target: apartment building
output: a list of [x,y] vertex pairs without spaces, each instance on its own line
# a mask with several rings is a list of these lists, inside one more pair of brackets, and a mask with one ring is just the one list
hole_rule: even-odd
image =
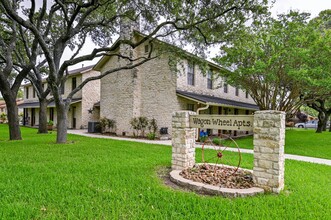
[[[99,120],[99,109],[94,105],[100,101],[100,80],[96,80],[88,83],[78,92],[74,95],[70,107],[68,114],[68,119],[67,124],[68,128],[74,129],[87,128],[89,121],[95,121]],[[36,91],[34,87],[30,83],[25,85],[24,86],[24,103],[18,106],[23,109],[23,115],[24,120],[23,124],[27,126],[38,126],[39,122],[39,103]],[[92,69],[93,65],[80,68],[69,71],[68,72],[69,77],[68,77],[63,88],[63,96],[64,98],[83,81],[87,78],[92,76],[96,76],[100,74],[99,72]],[[48,120],[53,121],[56,127],[57,113],[54,102],[49,102],[47,110],[47,114]],[[45,80],[44,88],[47,89],[47,83]],[[50,94],[47,98],[51,98]]]
[[[130,120],[134,117],[142,116],[156,119],[159,128],[165,128],[171,136],[172,128],[171,130],[172,114],[174,111],[187,110],[196,111],[200,108],[207,108],[199,113],[202,114],[252,114],[258,108],[248,93],[237,88],[227,84],[226,80],[220,77],[216,77],[220,71],[227,71],[213,63],[207,61],[209,69],[207,72],[202,72],[198,65],[188,58],[182,59],[178,64],[176,72],[169,65],[171,56],[164,54],[158,58],[143,64],[131,70],[123,70],[112,73],[103,78],[101,82],[100,99],[100,117],[105,117],[116,121],[117,128],[116,133],[119,135],[132,135],[133,131],[130,124]],[[101,74],[112,68],[126,65],[126,61],[117,57],[104,56],[95,66],[93,69],[101,72]],[[135,58],[145,56],[149,51],[149,45],[147,41],[133,50],[127,47],[118,49],[123,50],[120,54],[132,54]],[[134,31],[133,39],[142,37],[141,33]],[[209,130],[208,133],[215,134],[227,131]],[[157,43],[154,43],[155,50],[157,50]],[[194,58],[194,55],[185,56]],[[237,136],[240,132],[234,132]]]

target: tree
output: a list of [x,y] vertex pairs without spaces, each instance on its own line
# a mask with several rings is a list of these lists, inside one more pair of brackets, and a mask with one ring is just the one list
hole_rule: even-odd
[[46,97],[50,94],[50,89],[48,86],[45,90],[43,85],[44,83],[44,77],[47,76],[47,69],[42,67],[42,63],[41,62],[38,66],[40,67],[34,67],[32,71],[31,70],[27,76],[27,78],[31,83],[36,91],[39,102],[39,118],[38,133],[41,134],[48,133],[47,109],[47,106],[51,100]]
[[[312,101],[317,98],[316,95],[321,94],[320,87],[313,86],[318,82],[321,86],[321,73],[325,73],[330,67],[330,62],[325,63],[329,56],[325,57],[317,53],[317,48],[320,48],[321,36],[314,25],[308,25],[309,14],[296,12],[291,11],[289,14],[278,15],[277,19],[267,16],[263,18],[258,22],[254,22],[251,26],[244,29],[239,37],[232,42],[221,47],[222,54],[215,60],[225,66],[233,69],[233,73],[229,72],[225,74],[229,82],[239,86],[248,91],[261,110],[276,110],[288,112],[288,116],[292,116],[303,103]],[[324,42],[329,41],[329,38],[324,38]],[[324,53],[329,53],[325,49]]]
[[[266,1],[259,1],[255,0],[249,1],[242,0],[238,1],[195,0],[187,1],[141,1],[108,1],[104,0],[70,1],[57,0],[51,5],[47,5],[47,0],[43,1],[42,6],[38,9],[35,1],[31,0],[31,7],[23,6],[24,15],[19,14],[10,2],[1,0],[1,4],[9,15],[21,26],[27,29],[36,37],[46,59],[49,69],[47,81],[53,95],[57,111],[57,143],[66,143],[67,126],[66,128],[67,114],[73,95],[79,91],[88,81],[99,79],[114,72],[124,69],[132,69],[159,56],[151,51],[148,55],[136,58],[125,52],[127,48],[134,48],[148,41],[152,47],[153,39],[162,39],[168,42],[175,42],[170,39],[175,39],[183,44],[190,43],[201,52],[204,44],[210,44],[226,40],[232,37],[237,27],[239,27],[250,18],[254,18],[259,14],[266,11]],[[124,61],[122,65],[114,68],[97,77],[92,77],[85,80],[65,98],[61,96],[61,86],[67,78],[66,69],[71,66],[103,55],[115,56]],[[133,41],[131,36],[124,34],[123,30],[130,28],[130,24],[137,22],[141,21],[141,31],[146,35],[137,41]],[[88,36],[91,36],[93,41],[103,47],[94,49],[91,54],[80,56],[78,55]],[[68,47],[73,50],[73,55],[69,60],[61,61],[64,51]],[[121,36],[111,47],[107,47],[114,37]],[[42,27],[35,26],[42,21]]]
[[[319,120],[318,127],[316,131],[317,133],[321,133],[322,131],[326,131],[327,123],[330,119],[331,111],[331,102],[330,98],[331,92],[331,63],[329,59],[331,52],[331,10],[325,10],[320,12],[318,16],[312,19],[308,24],[315,27],[317,38],[310,47],[312,56],[307,61],[307,65],[316,67],[317,65],[316,71],[309,74],[309,77],[306,76],[312,86],[310,88],[311,97],[315,97],[315,99],[312,98],[305,103],[311,108],[317,111]],[[331,124],[329,130],[331,133]]]
[[[35,52],[38,44],[36,40],[31,40],[28,48],[24,48],[23,43],[24,39],[20,37],[26,34],[23,28],[19,26],[16,22],[9,18],[8,14],[3,9],[0,5],[0,24],[2,28],[0,32],[1,37],[0,38],[0,90],[6,103],[8,114],[9,134],[10,140],[22,140],[19,124],[18,108],[17,107],[16,100],[21,84],[23,80],[32,68],[34,64],[29,61],[31,60],[26,60],[26,49],[28,49],[31,54],[32,59],[36,56]],[[13,8],[17,8],[17,4],[13,4]]]

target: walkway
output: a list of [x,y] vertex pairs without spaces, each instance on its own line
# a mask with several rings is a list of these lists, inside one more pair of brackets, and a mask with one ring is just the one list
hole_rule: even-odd
[[[162,145],[171,146],[171,140],[154,140],[138,139],[119,137],[102,135],[98,134],[88,133],[87,130],[68,130],[68,133],[73,134],[89,137],[98,138],[102,138],[118,140],[130,141],[137,142],[153,144],[157,144]],[[290,154],[285,154],[285,158],[287,159],[301,161],[314,163],[327,165],[331,166],[331,160],[318,158],[303,156],[294,155]],[[241,153],[246,153],[253,154],[253,150],[245,149],[240,149]],[[237,149],[233,148],[227,148],[228,151],[237,151]],[[212,146],[205,146],[205,148],[213,149]],[[196,146],[197,148],[201,148],[201,144],[197,144]]]

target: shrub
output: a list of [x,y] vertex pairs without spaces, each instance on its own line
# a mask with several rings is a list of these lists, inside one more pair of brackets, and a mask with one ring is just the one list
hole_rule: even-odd
[[151,132],[147,134],[147,138],[150,140],[155,140],[156,136],[156,134],[152,132]]
[[105,133],[106,132],[106,128],[110,129],[111,133],[112,131],[113,133],[116,128],[116,121],[112,119],[109,119],[105,117],[104,117],[100,119],[99,122],[100,124],[99,125],[101,129],[101,133]]
[[135,117],[130,120],[130,124],[133,130],[134,130],[133,135],[134,136],[136,136],[135,130],[136,132],[137,130],[137,136],[139,131],[140,130],[139,127],[139,121],[137,117]]
[[7,121],[7,114],[3,112],[2,114],[1,112],[0,119],[3,124],[4,123]]
[[156,133],[158,128],[157,124],[157,120],[153,118],[149,121],[149,123],[148,128],[150,132],[157,134]]
[[141,136],[144,137],[145,133],[145,129],[146,129],[149,123],[147,117],[140,116],[142,117],[135,117],[130,120],[131,127],[137,132],[135,133],[134,131],[133,134],[135,136],[139,136],[139,132]]
[[[154,133],[154,135],[153,139],[155,139],[157,130],[158,128],[157,124],[157,120],[153,118],[153,119],[150,120],[146,117],[140,116],[142,117],[135,117],[130,120],[130,124],[133,130],[134,130],[133,134],[135,137],[140,135],[140,136],[144,137],[146,128],[149,130],[149,134]],[[147,138],[149,138],[148,135],[147,133]]]
[[221,143],[221,139],[219,138],[213,138],[212,143],[216,145],[220,145]]

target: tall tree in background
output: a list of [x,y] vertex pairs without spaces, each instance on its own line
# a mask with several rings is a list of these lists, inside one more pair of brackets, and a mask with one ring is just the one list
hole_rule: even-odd
[[[60,0],[54,1],[51,5],[47,5],[48,1],[43,0],[41,7],[37,8],[35,0],[30,1],[30,6],[22,6],[24,14],[19,14],[8,0],[0,0],[1,4],[14,21],[30,31],[32,35],[36,37],[46,59],[49,69],[49,74],[47,81],[53,94],[57,112],[57,143],[64,143],[67,139],[67,114],[73,95],[79,91],[88,81],[99,79],[108,74],[124,69],[132,69],[156,57],[152,52],[143,57],[133,58],[120,52],[119,48],[125,46],[134,48],[152,39],[161,39],[171,43],[180,42],[183,46],[188,43],[194,46],[197,52],[202,52],[204,46],[215,43],[224,42],[233,37],[238,28],[249,19],[254,18],[265,12],[267,1],[259,1],[255,0],[223,1],[212,0],[168,1],[129,1],[124,0],[120,1],[93,0],[85,1],[66,1]],[[68,77],[65,70],[71,66],[103,55],[119,57],[128,61],[126,65],[111,69],[99,76],[86,79],[65,98],[61,96],[61,87]],[[118,36],[125,23],[138,22],[139,20],[141,25],[140,31],[146,35],[138,41],[134,41],[128,36],[122,36],[110,47],[106,47]],[[101,48],[95,48],[91,54],[80,56],[79,53],[89,35]],[[73,52],[70,59],[63,61],[61,59],[66,48],[71,48]],[[36,25],[42,21],[42,25],[39,29]]]
[[[310,87],[306,89],[311,94],[311,98],[307,100],[306,105],[318,112],[318,117],[319,119],[317,131],[315,132],[320,133],[327,130],[327,123],[330,119],[331,111],[331,64],[330,60],[331,54],[331,10],[326,10],[320,12],[318,16],[312,19],[309,23],[310,26],[314,27],[315,32],[315,36],[314,41],[311,42],[310,47],[310,55],[306,62],[307,66],[312,67],[313,71],[308,73],[303,73],[303,78],[309,81]],[[331,131],[331,124],[328,130]]]
[[223,53],[215,60],[221,64],[233,70],[233,73],[226,73],[227,79],[232,83],[239,86],[248,91],[261,110],[275,110],[284,111],[291,115],[304,103],[316,99],[318,95],[321,95],[321,86],[323,77],[322,73],[329,69],[330,65],[325,62],[330,56],[325,56],[328,52],[324,46],[325,55],[318,53],[318,48],[321,49],[322,41],[327,42],[329,38],[320,38],[322,37],[314,25],[308,25],[309,14],[296,12],[291,11],[289,14],[278,15],[278,20],[267,16],[259,22],[254,22],[250,27],[246,27],[239,38],[233,40],[231,44],[227,44],[221,47]]

